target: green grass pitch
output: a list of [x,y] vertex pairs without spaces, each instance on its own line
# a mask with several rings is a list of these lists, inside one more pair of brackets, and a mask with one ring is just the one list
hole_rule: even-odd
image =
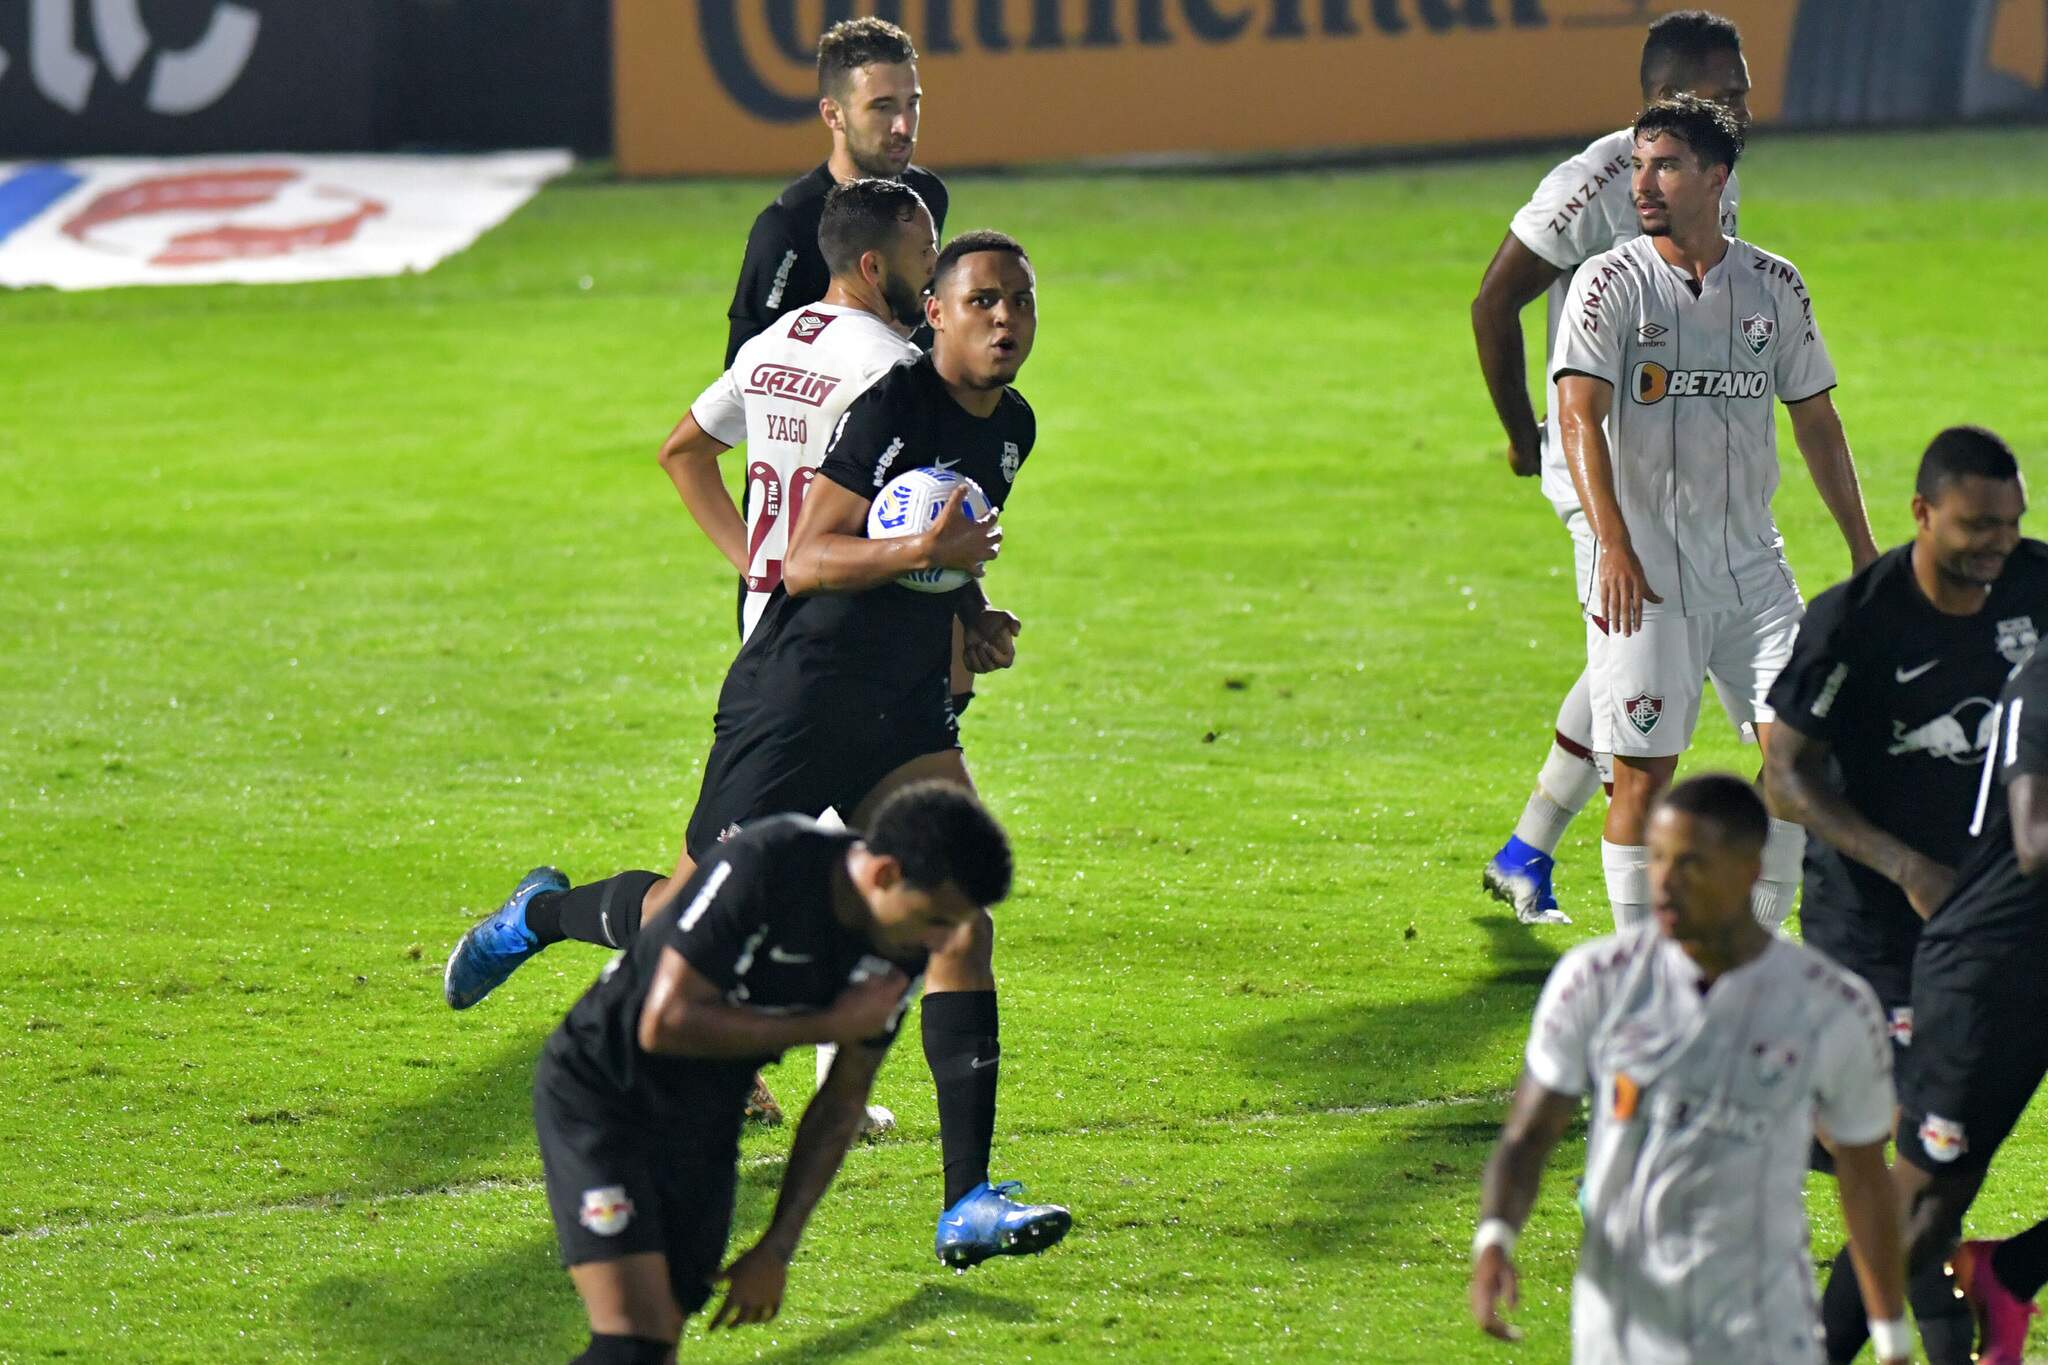
[[[0,1361],[561,1361],[582,1346],[581,1309],[553,1257],[527,1103],[537,1045],[603,960],[575,944],[552,950],[469,1015],[440,1003],[439,963],[456,934],[542,860],[584,880],[674,857],[732,643],[730,580],[653,463],[657,441],[716,368],[732,271],[767,184],[623,185],[588,177],[553,189],[470,252],[422,278],[302,287],[11,295],[0,341],[0,1175]],[[1571,929],[1520,930],[1477,894],[1478,868],[1517,814],[1581,649],[1564,535],[1531,483],[1511,480],[1473,362],[1466,304],[1509,216],[1552,156],[1260,178],[961,178],[952,223],[1020,234],[1042,272],[1042,331],[1022,383],[1041,424],[989,590],[1026,622],[1016,671],[992,679],[964,726],[970,765],[1020,845],[1020,887],[999,916],[1006,1059],[996,1171],[1075,1209],[1076,1231],[1052,1254],[950,1275],[930,1257],[939,1165],[932,1100],[913,1034],[880,1080],[901,1132],[854,1153],[806,1238],[779,1322],[683,1346],[685,1359],[1564,1361],[1579,1141],[1562,1148],[1524,1248],[1526,1345],[1497,1348],[1469,1328],[1462,1299],[1477,1185],[1541,979],[1558,952],[1604,925],[1594,818],[1560,850]],[[1802,266],[1844,381],[1838,394],[1881,542],[1904,540],[1912,465],[1938,426],[1981,420],[2048,468],[2041,270],[2048,248],[2048,140],[2035,133],[1760,140],[1744,168],[1746,233]],[[1973,1226],[1998,1236],[2044,1212],[2048,1140],[2035,1113],[2001,1156]],[[1780,518],[1809,596],[1847,563],[1788,439]],[[788,1131],[748,1138],[738,1239],[765,1221]],[[1697,762],[1749,765],[1710,706]],[[1830,1189],[1815,1182],[1816,1247],[1837,1245]],[[773,1075],[792,1101],[809,1091],[807,1054]]]

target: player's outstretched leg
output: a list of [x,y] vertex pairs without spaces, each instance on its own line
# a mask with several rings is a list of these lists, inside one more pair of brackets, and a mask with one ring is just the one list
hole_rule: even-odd
[[2048,1281],[2048,1221],[2043,1221],[2016,1237],[2003,1241],[1967,1241],[1959,1248],[1955,1261],[1957,1275],[1980,1329],[1977,1357],[1979,1365],[2022,1365],[2031,1319],[2041,1311],[2032,1301]]
[[546,893],[567,891],[569,885],[565,875],[551,867],[539,867],[524,876],[500,908],[470,928],[453,948],[444,967],[444,997],[452,1009],[465,1009],[482,1000],[543,946],[527,924],[527,910],[533,899]]
[[658,873],[626,871],[602,882],[571,887],[563,873],[545,866],[529,872],[498,911],[472,926],[451,952],[444,970],[444,995],[452,1009],[468,1009],[504,982],[520,965],[550,945],[568,937],[613,948],[630,947],[639,925],[642,899],[650,886],[662,880]]
[[1484,867],[1481,886],[1495,898],[1510,905],[1522,923],[1571,923],[1559,907],[1553,891],[1554,852],[1566,828],[1603,785],[1603,774],[1592,748],[1592,717],[1587,681],[1583,671],[1560,706],[1553,742],[1524,811],[1509,839]]

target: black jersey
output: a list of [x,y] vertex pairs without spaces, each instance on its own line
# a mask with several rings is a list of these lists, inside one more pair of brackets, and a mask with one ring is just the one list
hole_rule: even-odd
[[[1769,694],[1779,722],[1828,745],[1835,787],[1873,824],[1929,858],[1954,868],[1970,849],[1969,826],[1996,699],[2011,670],[2035,641],[2037,620],[2048,621],[2048,543],[2023,539],[1978,612],[1964,617],[1940,613],[1926,598],[1913,575],[1910,545],[1897,548],[1815,599],[1801,626],[1794,652]],[[1816,920],[1828,920],[1821,946],[1877,951],[1909,949],[1922,923],[1897,885],[1816,838],[1807,841],[1804,917],[1811,935]]]
[[[959,592],[922,592],[890,583],[859,593],[823,592],[795,599],[778,586],[734,666],[793,684],[772,690],[888,700],[949,677],[952,627]],[[972,415],[950,395],[928,355],[890,370],[847,409],[819,467],[819,475],[871,501],[895,476],[925,466],[947,467],[973,478],[999,512],[1035,442],[1035,418],[1028,403],[1013,389],[1005,389],[995,412],[985,419]]]
[[1981,767],[1980,793],[1972,823],[1974,841],[1951,893],[1926,924],[1924,945],[1964,942],[1973,952],[2048,948],[2048,876],[2026,876],[2021,872],[2015,847],[2006,787],[2018,775],[2048,776],[2048,653],[2036,653],[2014,673],[1997,702],[1988,752]]
[[[740,346],[786,312],[821,300],[830,286],[830,274],[818,245],[818,231],[826,197],[837,182],[824,164],[792,183],[757,216],[748,237],[743,264],[729,313],[729,338],[723,367],[729,369]],[[937,175],[913,165],[899,178],[920,194],[932,216],[935,229],[943,237],[949,194]]]
[[[736,1140],[752,1075],[774,1057],[715,1060],[649,1054],[638,1044],[638,1023],[664,947],[675,947],[695,970],[722,989],[727,1003],[786,1013],[829,1006],[849,984],[897,967],[916,978],[925,970],[925,956],[897,963],[883,958],[864,934],[841,923],[833,911],[833,889],[839,868],[857,836],[795,815],[760,820],[710,851],[679,895],[643,927],[631,949],[609,965],[548,1039],[545,1050],[566,1073],[615,1114],[677,1125],[708,1145]],[[888,1046],[901,1023],[902,1008],[871,1046]]]

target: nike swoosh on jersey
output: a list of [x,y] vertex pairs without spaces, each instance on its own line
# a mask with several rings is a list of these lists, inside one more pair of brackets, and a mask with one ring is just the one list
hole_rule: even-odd
[[949,470],[959,463],[959,457],[943,458],[936,460],[933,467],[937,470],[942,471]]
[[768,951],[769,959],[776,963],[788,965],[806,964],[814,961],[814,955],[808,954],[799,954],[786,952],[777,946],[771,946]]
[[1901,668],[1895,669],[1895,679],[1897,683],[1902,684],[1908,683],[1921,676],[1939,665],[1940,660],[1936,659],[1911,669]]

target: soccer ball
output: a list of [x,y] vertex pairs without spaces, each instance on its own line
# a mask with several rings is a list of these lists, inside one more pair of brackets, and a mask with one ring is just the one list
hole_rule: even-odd
[[[985,494],[974,479],[948,469],[925,467],[906,472],[893,479],[871,503],[867,521],[867,536],[874,540],[919,535],[933,525],[956,488],[964,484],[967,492],[961,509],[975,522],[985,521],[993,513]],[[972,576],[960,569],[935,568],[904,574],[896,580],[902,586],[920,591],[936,593],[953,591],[969,582]]]

